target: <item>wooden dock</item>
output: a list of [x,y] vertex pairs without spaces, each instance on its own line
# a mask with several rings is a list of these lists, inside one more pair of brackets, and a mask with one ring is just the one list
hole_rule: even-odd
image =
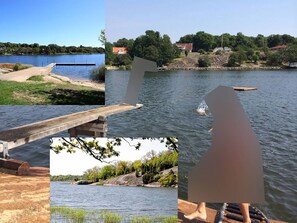
[[[63,131],[83,126],[82,131],[86,131],[84,125],[95,121],[99,119],[103,120],[108,116],[124,112],[131,110],[138,109],[143,106],[139,104],[137,105],[121,104],[117,104],[119,105],[114,105],[102,107],[80,112],[75,113],[34,123],[14,128],[4,131],[0,132],[0,152],[5,146],[6,152],[8,150],[34,141]],[[90,129],[94,127],[92,123]]]
[[56,63],[56,66],[94,66],[97,64],[93,63]]
[[255,87],[241,87],[235,86],[232,88],[236,91],[246,91],[257,90],[257,88]]
[[[190,221],[183,217],[186,215],[190,214],[196,210],[197,205],[194,203],[189,202],[181,199],[178,199],[178,222],[183,222],[196,223],[201,221],[195,220]],[[219,215],[219,213],[217,210],[209,208],[207,208],[207,222],[216,223],[218,218],[217,215]],[[224,218],[222,222],[229,223],[237,223],[239,222],[228,218]],[[286,222],[274,220],[269,220],[270,223],[286,223]]]

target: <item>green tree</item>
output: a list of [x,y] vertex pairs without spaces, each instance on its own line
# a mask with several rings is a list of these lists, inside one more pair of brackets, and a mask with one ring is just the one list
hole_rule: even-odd
[[107,165],[103,167],[102,168],[99,174],[98,173],[98,178],[102,180],[105,180],[110,178],[114,176],[115,176],[116,170],[115,171],[115,166],[111,165]]
[[168,35],[161,36],[159,32],[157,32],[150,30],[146,30],[145,35],[139,36],[141,37],[136,38],[133,44],[130,55],[133,56],[137,56],[146,59],[156,61],[158,65],[159,66],[163,65],[169,62],[176,57],[177,57],[178,54],[175,46],[172,44]]
[[279,52],[272,53],[268,55],[267,61],[267,65],[274,66],[281,66],[284,60],[284,56],[282,52],[281,51],[277,51]]
[[204,49],[202,50],[208,51],[213,48],[214,43],[214,39],[212,35],[201,31],[199,32],[197,32],[193,39],[193,51],[197,51],[196,52],[200,49]]

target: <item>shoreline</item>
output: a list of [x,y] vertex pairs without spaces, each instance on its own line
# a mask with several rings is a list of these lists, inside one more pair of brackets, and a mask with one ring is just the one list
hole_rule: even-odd
[[[265,70],[297,70],[297,69],[288,68],[284,67],[277,66],[265,67],[170,67],[164,66],[166,67],[158,67],[158,71],[182,71],[186,70],[205,71],[246,71]],[[116,66],[110,66],[106,65],[106,70],[116,71],[117,70],[123,70]]]

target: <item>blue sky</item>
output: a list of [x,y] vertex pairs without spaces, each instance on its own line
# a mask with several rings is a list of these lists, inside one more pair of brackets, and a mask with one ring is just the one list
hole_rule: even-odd
[[204,31],[213,34],[219,35],[223,33],[229,33],[234,34],[241,32],[246,35],[255,36],[258,34],[268,35],[273,34],[289,34],[297,37],[297,0],[251,0],[247,1],[241,0],[214,0],[210,1],[202,0],[152,0],[148,1],[130,0],[121,1],[117,0],[106,0],[106,29],[108,41],[113,42],[122,37],[131,38],[144,34],[145,30],[150,29],[160,31],[161,34],[168,34],[175,43],[181,36],[188,34],[192,34],[200,31]]
[[104,0],[1,0],[0,17],[0,25],[1,29],[0,34],[0,42],[29,43],[49,44],[54,43],[60,45],[64,45],[68,46],[72,45],[77,46],[81,45],[98,47],[100,44],[98,37],[100,33],[100,30],[105,28],[105,13]]

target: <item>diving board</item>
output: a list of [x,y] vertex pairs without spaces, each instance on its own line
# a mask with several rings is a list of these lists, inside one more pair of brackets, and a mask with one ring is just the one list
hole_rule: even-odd
[[4,131],[0,132],[0,151],[4,150],[3,151],[3,155],[8,154],[8,150],[34,141],[57,133],[80,126],[106,117],[112,115],[132,110],[141,108],[143,106],[140,104],[133,105],[125,104],[117,104],[93,109],[85,111],[70,114],[46,120],[22,126],[14,128]]

